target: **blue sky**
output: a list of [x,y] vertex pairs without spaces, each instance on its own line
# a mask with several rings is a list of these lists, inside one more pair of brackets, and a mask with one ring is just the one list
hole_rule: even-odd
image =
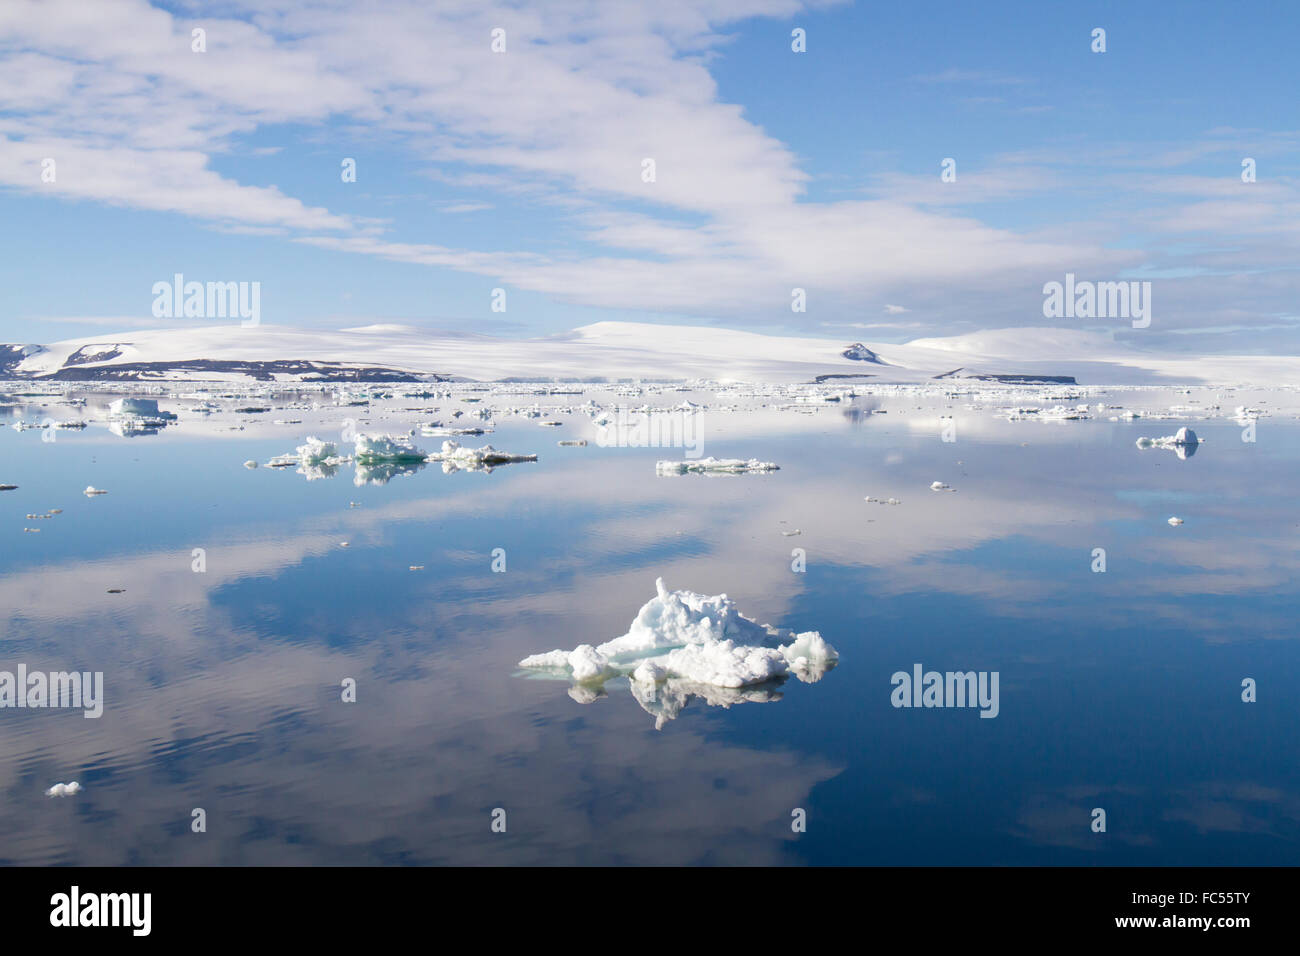
[[[885,342],[993,328],[1044,325],[1042,286],[1071,272],[1083,279],[1152,281],[1153,326],[1139,332],[1112,320],[1080,320],[1072,327],[1109,329],[1141,346],[1200,351],[1296,352],[1300,204],[1294,39],[1300,16],[1294,3],[800,3],[792,0],[494,3],[175,3],[8,1],[0,9],[0,248],[5,292],[0,341],[40,342],[169,324],[151,316],[152,285],[179,272],[194,281],[260,281],[263,323],[336,328],[384,321],[515,336],[548,334],[606,319],[717,325]],[[807,30],[807,53],[791,51],[792,29]],[[807,312],[790,311],[793,288],[806,289]],[[1242,158],[1256,160],[1257,182],[1241,182]],[[341,181],[340,163],[355,158],[357,182]],[[493,288],[507,290],[506,312],[491,311]],[[955,159],[956,181],[940,182],[940,162]],[[1106,53],[1090,50],[1095,27],[1106,29]],[[493,28],[506,30],[506,52],[490,50]],[[206,52],[192,51],[192,29],[206,30]],[[655,182],[642,181],[641,161],[655,159]],[[44,159],[55,160],[55,182],[41,182]]]

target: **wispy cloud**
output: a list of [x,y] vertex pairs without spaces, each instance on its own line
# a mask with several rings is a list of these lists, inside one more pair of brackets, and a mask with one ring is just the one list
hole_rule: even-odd
[[[1134,269],[1188,268],[1131,236],[1179,237],[1218,231],[1231,251],[1193,255],[1195,269],[1281,268],[1300,251],[1296,183],[1277,177],[1245,187],[1234,177],[1234,151],[1251,142],[1261,155],[1282,155],[1297,134],[1215,129],[1191,144],[1106,143],[1087,137],[961,164],[956,182],[941,183],[937,164],[922,173],[895,154],[896,170],[854,182],[834,200],[809,192],[812,179],[799,154],[722,97],[708,66],[741,20],[793,16],[809,8],[796,0],[574,2],[532,5],[402,0],[362,8],[343,0],[194,3],[169,11],[140,0],[9,0],[0,11],[0,185],[29,195],[185,216],[214,230],[480,275],[564,302],[614,309],[791,322],[791,290],[806,289],[811,323],[820,308],[860,308],[862,302],[907,301],[930,316],[961,310],[962,322],[1034,309],[1043,282],[1069,271],[1103,277]],[[329,145],[343,136],[384,143],[423,177],[465,194],[431,207],[472,227],[513,203],[541,210],[554,227],[541,240],[509,231],[461,233],[409,214],[390,183],[373,192],[397,195],[381,221],[306,188],[320,170],[273,183],[240,181],[226,160],[238,152],[284,160],[293,146],[245,146],[252,135],[307,130],[313,163],[337,164]],[[911,78],[918,86],[959,87],[1021,111],[1051,109],[1016,98],[1037,85],[1033,77],[957,66]],[[1044,197],[1057,203],[1056,215],[1027,217],[1020,228],[979,207]],[[1226,312],[1243,307],[1220,292],[1167,320],[1225,325]],[[1139,177],[1214,156],[1224,157],[1224,177]],[[508,52],[491,52],[490,30],[507,30]],[[191,51],[191,30],[206,29],[207,52]],[[58,164],[55,182],[41,181],[46,159]],[[1193,282],[1169,279],[1187,299]],[[653,182],[643,177],[645,160],[654,162]]]

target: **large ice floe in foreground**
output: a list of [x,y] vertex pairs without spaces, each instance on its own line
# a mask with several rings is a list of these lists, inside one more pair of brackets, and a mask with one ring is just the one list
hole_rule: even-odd
[[727,475],[758,473],[765,473],[779,470],[779,466],[771,462],[763,462],[756,459],[720,459],[710,457],[696,460],[662,460],[656,463],[656,473],[660,476],[672,476],[690,474]]
[[818,680],[838,661],[838,653],[815,631],[797,633],[764,625],[742,615],[726,594],[708,596],[685,590],[668,591],[662,578],[656,580],[657,595],[641,608],[626,634],[596,646],[585,643],[570,651],[556,650],[527,657],[518,666],[576,682],[570,696],[585,703],[602,695],[602,685],[612,677],[627,676],[634,696],[662,727],[664,719],[673,719],[692,695],[712,705],[728,706],[739,702],[780,699],[774,688],[790,674],[809,684]]

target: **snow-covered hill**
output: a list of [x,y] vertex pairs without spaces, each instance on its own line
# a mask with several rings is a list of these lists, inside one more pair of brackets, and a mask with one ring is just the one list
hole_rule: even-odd
[[947,338],[919,339],[903,345],[871,345],[839,339],[781,336],[718,328],[601,322],[555,336],[514,340],[467,333],[439,332],[391,324],[327,331],[271,326],[245,328],[235,325],[121,333],[59,342],[46,346],[0,346],[0,376],[68,380],[480,380],[561,380],[582,381],[711,379],[721,381],[792,382],[839,378],[888,382],[917,382],[948,378],[981,377],[1077,381],[1088,384],[1284,384],[1300,382],[1300,357],[1217,356],[1211,359],[1160,356],[1117,345],[1104,335],[1067,329],[1038,328],[997,330]]

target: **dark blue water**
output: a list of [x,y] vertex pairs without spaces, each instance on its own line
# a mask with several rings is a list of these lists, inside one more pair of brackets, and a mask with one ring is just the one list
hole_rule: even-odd
[[[0,710],[0,859],[7,863],[296,864],[556,863],[1025,864],[1285,864],[1300,847],[1300,776],[1296,756],[1298,510],[1294,495],[1300,433],[1292,418],[1266,419],[1254,444],[1229,420],[1194,423],[1206,442],[1191,459],[1133,447],[1136,436],[1171,434],[1181,422],[1001,422],[991,410],[890,399],[887,415],[710,413],[705,454],[777,461],[782,470],[768,476],[656,478],[653,462],[681,454],[671,449],[556,448],[559,438],[589,436],[574,415],[558,430],[513,418],[484,440],[541,461],[446,475],[436,463],[378,486],[355,487],[350,464],[322,481],[241,463],[266,459],[337,423],[226,430],[234,416],[187,417],[159,435],[124,440],[97,426],[42,443],[40,431],[0,431],[0,500],[0,669],[102,670],[107,702],[98,721],[71,710]],[[514,664],[527,654],[622,635],[661,575],[670,587],[729,594],[754,619],[819,632],[840,650],[841,663],[817,683],[783,682],[763,701],[712,707],[697,699],[659,729],[618,679],[593,703],[576,702],[563,682],[522,678]],[[982,720],[977,709],[891,707],[893,672],[998,671],[1000,714]],[[77,779],[85,789],[71,797],[45,797],[51,784]],[[942,442],[937,414],[957,416],[957,442]],[[430,418],[394,411],[379,431]],[[1243,678],[1258,681],[1258,702],[1241,701]],[[805,550],[807,572],[791,571],[792,548]],[[341,701],[343,679],[356,680],[357,702]],[[1106,549],[1106,573],[1092,572],[1094,548]],[[1106,810],[1106,832],[1092,832],[1093,808]],[[206,811],[206,832],[191,831],[193,809]],[[505,549],[506,572],[492,572],[495,548]],[[791,831],[793,811],[806,813],[806,832]],[[863,502],[866,495],[901,498],[896,506]],[[505,810],[505,833],[491,829],[495,809]]]

